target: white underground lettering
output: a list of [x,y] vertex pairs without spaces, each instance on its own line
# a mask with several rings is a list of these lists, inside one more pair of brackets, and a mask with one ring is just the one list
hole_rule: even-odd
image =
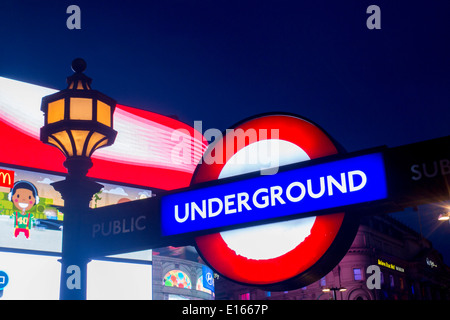
[[[309,197],[313,199],[317,199],[327,196],[331,197],[335,195],[358,191],[364,188],[367,183],[367,176],[362,170],[355,170],[341,173],[338,178],[328,175],[315,180],[307,179],[306,182],[296,181],[292,182],[284,188],[278,185],[260,188],[250,194],[246,192],[242,192],[202,200],[196,202],[192,201],[174,205],[174,215],[176,222],[183,223],[188,220],[212,218],[222,214],[226,215],[267,208],[267,207],[272,206],[284,205],[288,202],[295,203],[302,201],[305,197]],[[358,182],[355,183],[357,176]]]

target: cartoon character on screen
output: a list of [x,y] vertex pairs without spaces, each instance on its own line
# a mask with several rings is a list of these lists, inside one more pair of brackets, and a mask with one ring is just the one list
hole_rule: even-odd
[[30,182],[23,180],[16,182],[8,195],[8,199],[13,202],[14,206],[18,211],[13,212],[12,216],[14,219],[14,236],[17,237],[22,231],[28,240],[30,233],[30,229],[34,224],[35,220],[33,214],[29,212],[27,213],[35,205],[39,204],[39,198],[36,187]]

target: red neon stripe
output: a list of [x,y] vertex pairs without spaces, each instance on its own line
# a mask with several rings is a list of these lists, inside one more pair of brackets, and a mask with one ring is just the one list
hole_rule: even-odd
[[[190,181],[193,173],[169,168],[162,168],[158,165],[151,166],[133,164],[133,155],[124,155],[124,163],[116,159],[112,160],[98,159],[94,156],[92,159],[94,165],[88,174],[90,177],[122,183],[133,184],[151,188],[170,190],[181,188],[189,186]],[[0,157],[0,162],[15,165],[32,168],[57,172],[65,174],[67,171],[63,164],[65,157],[59,150],[52,146],[44,144],[39,140],[24,133],[18,130],[14,127],[0,121],[0,136],[4,137],[1,142]],[[155,118],[162,119],[161,117],[168,119],[171,125],[178,121],[162,116]],[[192,161],[192,172],[196,166]],[[196,139],[195,146],[200,147]],[[190,128],[184,124],[185,128]],[[204,148],[204,143],[200,146]]]
[[142,119],[150,120],[175,130],[183,129],[188,131],[192,137],[202,139],[202,141],[206,142],[201,133],[196,130],[192,127],[178,120],[165,116],[159,114],[144,110],[126,106],[125,105],[117,104],[116,109],[123,110],[127,112],[137,116]]

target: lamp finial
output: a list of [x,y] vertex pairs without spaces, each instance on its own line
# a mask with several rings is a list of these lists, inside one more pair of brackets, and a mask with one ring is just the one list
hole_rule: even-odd
[[87,66],[87,64],[85,60],[81,58],[77,58],[72,61],[72,66],[71,64],[72,70],[76,73],[81,73],[85,71]]

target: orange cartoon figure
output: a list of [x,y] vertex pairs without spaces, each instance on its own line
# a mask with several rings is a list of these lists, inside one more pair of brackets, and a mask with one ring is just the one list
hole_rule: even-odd
[[28,240],[30,233],[30,228],[34,222],[34,217],[32,213],[27,213],[33,206],[39,203],[39,198],[36,187],[31,183],[25,180],[21,180],[16,182],[8,195],[8,199],[13,202],[14,206],[19,211],[15,211],[12,215],[14,218],[14,236],[17,237],[22,231]]

